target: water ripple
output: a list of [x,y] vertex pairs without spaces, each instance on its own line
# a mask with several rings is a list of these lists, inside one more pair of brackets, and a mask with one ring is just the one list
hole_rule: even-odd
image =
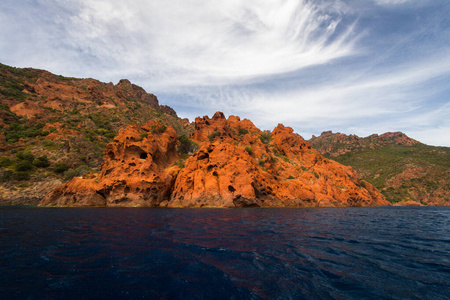
[[50,209],[0,208],[0,299],[128,299],[132,298],[171,299],[420,299],[447,299],[450,294],[450,208],[346,208],[324,209],[75,209]]

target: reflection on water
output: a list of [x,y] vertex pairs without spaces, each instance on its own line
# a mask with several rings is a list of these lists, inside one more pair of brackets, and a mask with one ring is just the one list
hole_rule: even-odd
[[316,209],[130,209],[124,208],[104,209],[0,208],[0,298],[37,299],[89,299],[134,298],[179,299],[284,299],[315,298],[325,299],[398,298],[448,299],[450,292],[450,208],[350,208]]

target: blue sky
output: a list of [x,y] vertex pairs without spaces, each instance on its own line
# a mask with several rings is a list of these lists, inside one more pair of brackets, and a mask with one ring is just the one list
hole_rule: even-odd
[[272,129],[279,123],[293,127],[295,131],[307,139],[326,130],[362,136],[390,131],[401,131],[422,142],[433,145],[450,146],[450,4],[447,0],[247,0],[211,1],[197,0],[130,0],[1,0],[0,8],[0,62],[13,66],[41,68],[66,76],[95,78],[105,82],[117,82],[122,78],[127,78],[158,96],[160,103],[172,106],[180,116],[193,120],[196,116],[211,115],[216,111],[251,119],[261,129]]

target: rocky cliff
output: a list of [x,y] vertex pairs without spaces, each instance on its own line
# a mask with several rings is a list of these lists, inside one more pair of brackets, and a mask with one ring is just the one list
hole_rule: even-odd
[[96,175],[90,174],[84,178],[76,177],[64,185],[54,190],[41,201],[40,206],[159,206],[162,201],[167,200],[170,196],[175,177],[180,169],[172,164],[180,158],[176,150],[177,142],[177,133],[172,127],[168,127],[156,121],[150,120],[139,128],[135,125],[129,125],[123,130],[118,135],[106,148],[104,158],[100,172]]
[[57,185],[72,178],[99,171],[106,146],[120,131],[130,124],[142,124],[151,119],[170,125],[180,134],[184,133],[189,134],[193,131],[193,125],[186,119],[180,119],[172,108],[160,104],[156,96],[125,79],[121,80],[116,84],[104,83],[94,79],[81,79],[59,76],[43,70],[14,68],[0,64],[0,205],[35,205]]
[[226,119],[223,113],[217,112],[212,118],[206,117],[195,119],[195,129],[189,138],[199,144],[198,150],[186,157],[179,152],[180,147],[175,130],[158,122],[150,121],[140,128],[130,125],[125,129],[107,146],[101,170],[95,178],[76,178],[51,192],[39,205],[45,206],[157,206],[180,207],[305,207],[328,206],[368,206],[389,205],[382,194],[370,184],[360,180],[352,169],[322,156],[290,128],[280,124],[271,132],[264,132],[255,127],[251,121],[233,116]]

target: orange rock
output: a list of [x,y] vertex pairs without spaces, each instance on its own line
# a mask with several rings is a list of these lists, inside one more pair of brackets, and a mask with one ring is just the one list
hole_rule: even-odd
[[[102,200],[103,206],[158,206],[163,201],[169,198],[174,179],[180,168],[171,166],[179,159],[176,151],[177,141],[176,131],[171,127],[166,127],[159,123],[151,121],[143,125],[141,130],[135,125],[129,125],[123,130],[118,135],[106,148],[101,169],[98,175],[98,183],[90,176],[86,179],[76,178],[49,194],[39,205],[46,206],[91,206],[91,200],[94,207],[101,202],[99,196]],[[145,131],[153,123],[161,131]],[[82,195],[77,195],[77,190],[81,191]]]
[[28,100],[25,101],[17,104],[10,107],[10,111],[16,114],[17,115],[24,116],[28,118],[32,118],[46,113],[46,110],[40,107],[39,106],[39,105],[32,101]]
[[[56,140],[63,139],[74,136],[78,136],[82,134],[78,131],[71,129],[61,128],[61,123],[57,122],[54,123],[48,123],[44,126],[43,130],[49,131],[52,129],[56,129],[56,132],[53,132],[49,134],[44,138],[47,140]],[[97,140],[101,141],[101,137],[97,137]]]
[[263,133],[248,120],[241,120],[237,117],[231,116],[227,120],[222,113],[217,112],[211,119],[207,117],[197,118],[192,138],[200,143],[200,150],[187,160],[185,168],[178,174],[168,206],[173,207],[195,207],[212,206],[216,207],[257,206],[297,207],[302,206],[367,206],[390,205],[381,193],[367,182],[364,188],[352,169],[323,157],[290,128],[280,124],[271,133],[271,141],[262,137]]
[[97,193],[98,185],[94,179],[84,179],[76,177],[69,182],[55,189],[51,192],[40,202],[39,206],[67,206],[72,207],[89,206],[93,207],[104,206],[106,205],[106,199],[101,194]]
[[[218,112],[212,117],[196,118],[195,130],[190,137],[199,143],[199,150],[187,159],[182,170],[173,164],[180,159],[176,149],[178,141],[175,130],[156,121],[149,121],[139,129],[136,125],[129,125],[107,146],[98,180],[77,178],[49,194],[40,205],[90,205],[88,201],[75,193],[78,188],[96,206],[101,196],[106,206],[158,206],[181,207],[289,207],[312,206],[367,206],[390,205],[381,193],[368,183],[363,184],[352,169],[322,156],[301,137],[293,132],[292,128],[279,125],[270,133],[259,130],[251,121],[233,116],[226,119],[223,113]],[[87,188],[83,190],[83,181]]]

